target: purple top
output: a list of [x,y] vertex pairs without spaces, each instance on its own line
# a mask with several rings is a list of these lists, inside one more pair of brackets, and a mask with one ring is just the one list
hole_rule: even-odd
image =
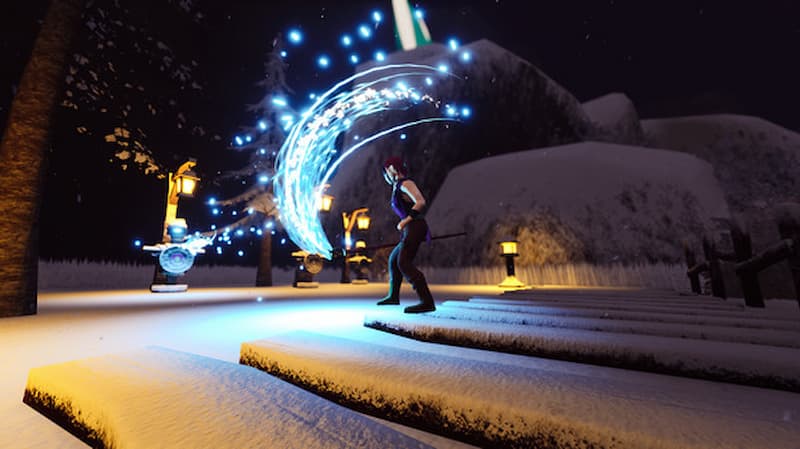
[[405,198],[401,189],[400,188],[401,184],[409,178],[400,178],[394,185],[391,200],[391,206],[395,213],[402,219],[409,216],[414,203]]

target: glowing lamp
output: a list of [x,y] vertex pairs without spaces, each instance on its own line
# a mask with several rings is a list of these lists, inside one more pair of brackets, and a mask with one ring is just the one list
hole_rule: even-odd
[[517,289],[526,288],[527,286],[518,279],[516,278],[515,274],[514,257],[518,257],[518,241],[511,239],[506,239],[500,242],[502,256],[505,260],[506,264],[507,277],[499,284],[499,287],[509,289]]
[[191,169],[189,169],[175,176],[174,180],[177,194],[182,197],[193,197],[195,190],[200,179]]
[[369,228],[370,222],[370,217],[364,214],[362,214],[358,216],[357,221],[357,228],[360,230],[366,230]]
[[363,240],[357,240],[355,243],[355,248],[357,249],[361,249],[366,248],[366,242]]
[[320,211],[325,212],[330,212],[331,208],[332,208],[332,204],[334,197],[331,195],[327,194],[323,194],[321,200],[320,207]]
[[502,255],[507,256],[509,255],[514,256],[518,256],[518,241],[514,240],[508,240],[500,242],[501,247]]

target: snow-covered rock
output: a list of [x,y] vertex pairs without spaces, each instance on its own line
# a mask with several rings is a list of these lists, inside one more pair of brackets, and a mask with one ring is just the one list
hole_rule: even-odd
[[[428,87],[423,84],[420,89],[445,103],[471,107],[472,115],[459,123],[430,123],[403,130],[406,138],[401,140],[399,131],[367,145],[352,155],[338,168],[329,190],[335,197],[333,217],[340,216],[338,212],[363,207],[370,208],[374,221],[367,243],[395,240],[395,220],[387,207],[388,189],[379,172],[387,155],[396,154],[405,158],[415,179],[429,199],[435,196],[450,169],[460,164],[499,154],[584,140],[592,125],[576,98],[564,88],[528,62],[487,40],[480,40],[463,46],[455,52],[440,44],[428,45],[409,52],[399,52],[388,55],[385,64],[414,62],[435,67],[446,64],[455,77],[432,74],[433,85]],[[444,116],[443,112],[421,104],[406,111],[396,111],[356,121],[344,137],[343,147],[347,148],[377,130],[425,116]],[[473,58],[465,63],[460,57],[462,51],[469,51]],[[333,219],[328,228],[341,228],[340,220]],[[375,64],[365,64],[358,68],[363,72]],[[388,87],[393,87],[398,79],[393,79]],[[380,72],[381,77],[393,72]]]
[[677,152],[595,142],[586,142],[555,147],[514,153],[485,159],[460,166],[451,171],[426,216],[434,235],[466,231],[468,236],[449,243],[434,243],[435,250],[421,252],[433,265],[460,266],[497,263],[500,255],[498,242],[508,236],[519,240],[518,265],[587,261],[597,263],[667,260],[679,262],[682,258],[682,240],[696,238],[712,225],[712,217],[728,217],[727,206],[710,164],[692,156]]
[[644,133],[639,119],[639,115],[633,103],[628,96],[623,93],[611,93],[583,103],[582,107],[594,126],[592,140],[596,140],[631,145],[641,145],[644,140]]

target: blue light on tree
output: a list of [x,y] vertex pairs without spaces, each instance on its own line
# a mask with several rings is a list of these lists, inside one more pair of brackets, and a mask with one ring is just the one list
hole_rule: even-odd
[[298,44],[302,42],[303,37],[302,33],[298,30],[297,29],[293,29],[289,31],[288,36],[289,41],[294,44]]

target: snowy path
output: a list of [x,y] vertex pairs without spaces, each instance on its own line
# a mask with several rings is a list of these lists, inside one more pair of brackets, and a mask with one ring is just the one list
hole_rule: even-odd
[[432,448],[386,426],[256,370],[242,365],[156,347],[35,368],[30,371],[25,394],[26,403],[49,416],[60,415],[59,423],[94,447],[116,448],[229,448],[292,449],[323,448],[337,449]]
[[311,390],[351,406],[376,413],[394,415],[395,419],[435,429],[492,447],[516,443],[523,447],[560,448],[594,447],[635,448],[745,448],[762,447],[796,449],[800,436],[800,394],[602,368],[571,367],[563,362],[548,364],[534,358],[493,357],[477,360],[459,348],[442,349],[439,345],[394,347],[396,340],[383,340],[364,334],[358,339],[347,339],[304,332],[294,332],[242,344],[242,359],[253,365],[282,376]]

